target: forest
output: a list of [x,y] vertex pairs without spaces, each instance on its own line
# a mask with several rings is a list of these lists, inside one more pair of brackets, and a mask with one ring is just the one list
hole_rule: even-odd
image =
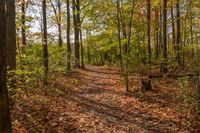
[[0,133],[169,133],[200,133],[200,0],[0,0]]

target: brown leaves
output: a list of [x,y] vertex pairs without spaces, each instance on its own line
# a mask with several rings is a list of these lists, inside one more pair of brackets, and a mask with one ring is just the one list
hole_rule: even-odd
[[[178,131],[187,132],[197,131],[193,129],[192,130],[190,121],[188,119],[192,117],[188,109],[183,106],[185,104],[179,96],[178,87],[174,80],[167,79],[155,81],[156,83],[156,90],[144,93],[134,88],[132,93],[125,93],[122,80],[118,74],[118,70],[116,68],[106,67],[95,67],[91,66],[84,70],[80,70],[70,76],[66,76],[61,74],[52,74],[52,75],[49,87],[45,88],[47,93],[38,90],[45,90],[39,88],[32,92],[29,92],[30,98],[20,95],[19,99],[16,104],[14,109],[12,110],[13,126],[14,124],[13,132],[27,133],[30,132],[55,132],[61,133],[82,131],[83,132],[154,132],[158,131],[163,132],[180,132]],[[140,84],[132,84],[136,88],[140,88]]]

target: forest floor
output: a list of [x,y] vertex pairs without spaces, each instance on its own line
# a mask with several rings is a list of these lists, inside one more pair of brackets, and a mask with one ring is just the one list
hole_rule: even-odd
[[198,128],[193,126],[193,117],[189,106],[186,104],[181,96],[181,92],[178,83],[175,79],[169,79],[165,78],[154,81],[154,86],[152,91],[146,92],[141,92],[140,89],[141,88],[140,81],[137,76],[134,79],[132,87],[132,92],[127,93],[124,88],[122,79],[117,68],[103,66],[99,67],[95,66],[88,66],[83,70],[78,70],[69,76],[57,73],[52,76],[48,87],[44,87],[39,89],[28,90],[27,94],[22,93],[18,96],[15,104],[11,112],[13,124],[13,133],[37,133],[41,132],[46,133],[79,133],[83,132],[100,133],[136,133],[149,132],[153,133],[166,132],[189,132],[194,133],[200,131]]

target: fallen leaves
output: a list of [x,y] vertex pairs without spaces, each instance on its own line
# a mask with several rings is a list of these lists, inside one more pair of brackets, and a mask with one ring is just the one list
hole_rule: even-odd
[[[13,127],[13,133],[34,133],[38,132],[47,133],[51,132],[55,133],[78,132],[159,132],[194,132],[198,130],[197,127],[192,129],[191,121],[187,120],[193,116],[191,116],[188,109],[183,106],[185,103],[179,96],[178,87],[176,81],[167,79],[156,81],[156,90],[144,93],[136,89],[131,93],[125,93],[123,86],[123,82],[116,68],[106,67],[96,67],[90,66],[85,70],[80,70],[70,76],[66,76],[61,74],[56,74],[51,77],[50,85],[46,88],[41,89],[39,88],[29,92],[29,98],[24,95],[19,95],[18,99],[12,111]],[[136,88],[140,88],[138,81],[133,81],[137,84],[133,84]]]

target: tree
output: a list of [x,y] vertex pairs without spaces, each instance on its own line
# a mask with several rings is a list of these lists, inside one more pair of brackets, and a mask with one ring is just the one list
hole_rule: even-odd
[[167,60],[168,56],[167,51],[167,0],[163,0],[163,60],[161,66],[161,72],[165,72],[164,73],[168,71],[167,68]]
[[158,59],[159,57],[159,14],[158,7],[155,7],[155,58]]
[[128,33],[128,42],[126,46],[126,62],[125,77],[125,82],[126,90],[128,93],[129,89],[129,74],[128,70],[129,66],[129,61],[130,47],[131,39],[132,29],[133,17],[134,13],[134,9],[135,1],[134,0],[132,1],[131,12],[130,17],[130,21],[128,25],[129,30]]
[[[6,75],[6,40],[6,17],[5,0],[1,0],[0,3],[0,54],[1,52],[0,57],[0,100],[0,132],[3,133],[10,133],[12,132],[11,123],[10,113],[9,109],[8,94],[7,86]],[[8,10],[7,10],[8,12],[10,11]]]
[[48,48],[47,33],[47,25],[46,10],[46,0],[43,0],[42,4],[43,6],[42,5],[43,9],[42,7],[43,11],[43,56],[44,62],[43,60],[44,68],[44,84],[47,85],[48,81]]
[[70,33],[70,26],[71,28],[70,21],[70,5],[69,0],[66,0],[67,8],[67,70],[69,71],[71,68],[71,48]]
[[117,17],[118,31],[118,39],[120,54],[120,66],[122,71],[123,69],[123,65],[122,52],[122,48],[121,44],[122,46],[121,41],[121,28],[120,15],[120,2],[121,1],[117,0]]
[[21,32],[22,30],[22,43],[25,47],[27,45],[26,42],[26,4],[25,0],[22,0],[21,7],[21,15],[22,27]]
[[75,50],[75,68],[80,68],[80,51],[79,53],[80,48],[79,41],[79,31],[78,26],[80,25],[78,25],[80,21],[78,20],[77,13],[78,15],[77,10],[77,4],[75,0],[72,0],[72,4],[73,16],[74,30],[74,36]]
[[148,43],[148,50],[149,62],[151,62],[152,53],[151,48],[151,23],[150,25],[151,19],[151,1],[149,0],[147,0],[147,29]]
[[[76,0],[76,4],[77,14],[77,26],[78,26],[77,30],[78,34],[77,32],[78,36],[77,41],[79,42],[77,42],[79,46],[78,50],[79,49],[81,48],[81,67],[84,68],[84,49],[82,41],[82,31],[81,22],[82,24],[80,15],[81,13],[80,4],[80,0]],[[80,59],[80,54],[79,57]]]
[[174,17],[174,13],[173,0],[171,0],[171,17],[172,21],[171,19],[172,27],[172,43],[175,51],[176,36],[175,38],[175,28]]
[[52,0],[50,0],[51,4],[53,8],[54,13],[56,17],[56,22],[58,29],[58,43],[61,48],[62,44],[62,28],[61,30],[62,26],[61,28],[62,24],[61,26],[62,22],[61,19],[62,21],[62,14],[61,10],[62,2],[61,0],[56,0],[55,4],[56,2],[56,7],[53,1],[52,3]]
[[85,68],[84,59],[84,49],[82,35],[82,29],[80,27],[80,39],[81,53],[81,68]]
[[177,25],[176,23],[177,28],[177,32],[176,43],[177,54],[176,58],[178,63],[180,64],[181,63],[181,59],[179,58],[181,58],[180,51],[181,45],[180,47],[181,38],[181,34],[180,27],[181,29],[180,25],[181,27],[180,16],[179,1],[180,0],[176,0],[176,21]]
[[15,0],[7,0],[6,5],[8,11],[6,17],[7,15],[7,19],[6,22],[7,26],[6,26],[7,28],[6,33],[7,31],[6,35],[7,35],[6,39],[7,45],[7,55],[10,55],[8,56],[7,57],[7,66],[8,66],[10,70],[12,70],[16,68],[16,34],[15,17]]

